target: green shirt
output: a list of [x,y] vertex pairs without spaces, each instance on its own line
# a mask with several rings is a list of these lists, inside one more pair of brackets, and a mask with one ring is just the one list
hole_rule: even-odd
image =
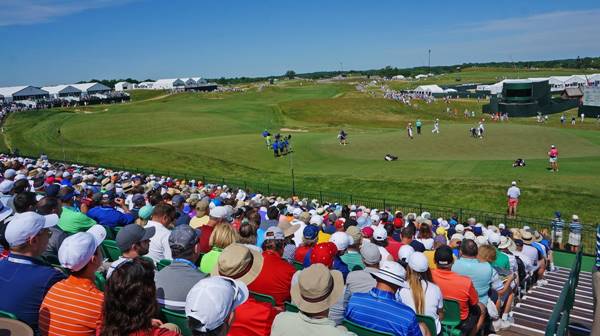
[[507,255],[496,248],[496,259],[492,264],[492,266],[498,267],[506,270],[510,270],[510,263],[509,259]]
[[348,252],[344,254],[340,257],[343,262],[347,265],[350,271],[354,271],[356,266],[360,267],[360,269],[364,269],[365,265],[363,264],[362,259],[360,253],[358,253],[354,251],[348,251]]
[[75,233],[84,231],[88,229],[92,226],[96,224],[96,221],[72,207],[67,206],[63,206],[61,215],[59,219],[58,226],[64,231],[68,233]]
[[200,271],[206,274],[211,274],[212,271],[216,264],[217,264],[218,258],[222,252],[222,249],[215,247],[213,247],[210,251],[203,256],[202,257],[200,265]]

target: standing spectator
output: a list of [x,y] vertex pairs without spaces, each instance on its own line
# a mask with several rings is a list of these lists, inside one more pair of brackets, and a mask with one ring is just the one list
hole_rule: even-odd
[[284,235],[282,230],[276,226],[272,226],[267,229],[262,247],[264,252],[262,254],[264,261],[263,267],[258,277],[249,285],[249,289],[259,293],[273,296],[278,306],[283,305],[284,302],[290,299],[290,295],[291,279],[296,271],[294,267],[282,259],[283,251]]
[[68,278],[57,283],[48,291],[41,305],[39,320],[40,331],[42,335],[56,335],[67,336],[84,335],[95,336],[101,321],[102,306],[104,299],[103,293],[97,289],[94,283],[96,270],[102,265],[103,256],[100,247],[102,242],[106,237],[106,229],[100,225],[96,225],[86,231],[77,233],[66,238],[60,248],[59,253],[59,259],[62,266],[72,271]]
[[[554,172],[558,172],[558,162],[557,164],[558,156],[558,151],[555,145],[551,145],[551,148],[549,152],[548,153],[551,171]],[[573,120],[574,122],[574,117]]]
[[59,227],[64,231],[70,234],[85,231],[98,223],[80,211],[80,209],[74,206],[75,192],[72,187],[64,187],[58,191],[57,198],[62,202],[62,210],[58,224]]
[[177,311],[184,311],[186,302],[186,297],[191,288],[199,281],[205,278],[207,274],[198,271],[196,263],[200,255],[198,242],[199,232],[188,225],[180,225],[170,232],[169,243],[173,258],[173,262],[169,265],[155,273],[155,281],[157,293],[157,300],[160,306],[169,309]]
[[298,280],[291,289],[291,293],[294,303],[299,307],[300,313],[285,312],[278,314],[273,323],[271,334],[273,336],[294,336],[317,335],[331,336],[338,335],[346,335],[345,331],[341,329],[337,329],[334,322],[328,319],[329,310],[341,297],[343,293],[343,279],[340,272],[333,270],[329,270],[326,266],[317,263],[303,270],[299,273]]
[[200,242],[200,253],[208,253],[211,249],[209,240],[213,231],[215,226],[221,223],[226,222],[227,211],[225,207],[221,206],[217,206],[210,210],[209,218],[208,222],[200,227],[201,231]]
[[161,203],[155,206],[151,219],[147,223],[146,228],[155,228],[155,234],[150,240],[148,256],[153,259],[156,264],[163,259],[172,259],[172,256],[169,243],[170,230],[171,229],[176,218],[176,212],[173,206],[165,203]]
[[417,135],[420,135],[421,133],[422,123],[420,119],[417,119],[415,124],[417,132]]
[[205,200],[201,200],[197,202],[195,207],[196,213],[194,217],[190,219],[189,225],[193,228],[198,228],[208,223],[209,219],[208,213],[209,203]]
[[230,224],[224,223],[214,226],[209,242],[211,250],[202,257],[200,267],[200,271],[204,273],[209,274],[217,263],[217,260],[223,249],[239,240],[239,235]]
[[39,309],[44,297],[49,289],[57,282],[64,279],[64,275],[55,269],[46,265],[38,259],[46,249],[48,243],[50,232],[49,228],[57,224],[57,215],[42,216],[32,212],[26,212],[14,216],[7,226],[4,237],[10,248],[10,252],[8,258],[0,260],[0,310],[11,312],[34,329],[38,328]]
[[511,186],[512,187],[509,187],[507,191],[508,203],[508,216],[513,218],[516,217],[517,211],[517,207],[519,202],[519,198],[521,193],[519,187],[518,189],[516,181],[512,181]]
[[412,308],[417,314],[430,316],[434,318],[436,326],[436,335],[441,334],[441,324],[440,322],[443,318],[443,297],[440,289],[437,285],[433,283],[432,276],[428,266],[428,261],[424,254],[420,252],[415,252],[408,258],[407,280],[408,286],[400,289],[399,293],[402,302]]
[[106,274],[106,278],[109,279],[112,273],[119,265],[128,260],[146,255],[149,251],[150,240],[154,235],[156,231],[156,227],[150,227],[144,228],[136,224],[129,224],[124,227],[118,232],[115,240],[118,247],[122,254],[117,260],[112,262]]
[[216,276],[198,282],[191,290],[187,298],[185,309],[185,313],[193,336],[207,336],[217,335],[215,336],[227,335],[234,320],[234,310],[245,302],[249,297],[248,289],[244,283],[228,278]]
[[572,220],[569,226],[570,233],[569,234],[569,243],[571,251],[571,252],[575,253],[578,252],[579,247],[581,242],[581,237],[582,225],[579,221],[579,216],[575,214],[572,216]]
[[460,275],[452,271],[454,260],[454,255],[452,249],[448,246],[440,246],[436,251],[434,257],[437,267],[432,273],[433,282],[438,285],[444,298],[458,301],[460,308],[460,316],[461,322],[458,327],[464,335],[468,335],[472,336],[476,335],[483,325],[485,318],[485,314],[486,308],[484,304],[479,302],[478,295],[472,281],[469,277]]
[[348,303],[345,315],[346,319],[368,328],[401,336],[418,336],[422,335],[421,329],[414,311],[408,306],[396,300],[395,296],[397,291],[401,288],[406,286],[405,280],[406,272],[402,266],[396,262],[383,260],[380,264],[380,269],[371,275],[377,280],[377,285],[368,293],[356,293],[352,295]]
[[106,284],[102,314],[103,318],[99,336],[130,335],[175,336],[180,336],[179,332],[172,331],[177,327],[171,324],[163,324],[158,320],[152,318],[158,315],[158,306],[156,302],[156,289],[154,281],[154,267],[152,263],[141,258],[134,258],[123,263],[113,271],[112,275]]
[[479,301],[485,305],[487,305],[489,299],[488,292],[492,283],[492,266],[488,263],[482,263],[477,259],[478,251],[477,243],[470,239],[464,239],[460,248],[461,256],[457,262],[452,267],[452,271],[464,276],[471,278],[479,296]]
[[564,249],[563,238],[563,232],[565,224],[564,220],[561,218],[561,214],[560,211],[556,211],[555,214],[555,218],[551,221],[552,231],[551,244],[552,248],[555,248],[555,244],[558,244],[559,249],[563,250]]
[[[106,193],[103,194],[99,205],[91,209],[87,212],[87,216],[104,226],[111,228],[122,226],[133,223],[135,221],[136,217],[131,214],[129,209],[125,204],[124,198],[115,198],[112,194]],[[122,211],[116,210],[117,205]]]
[[187,225],[190,223],[191,219],[183,210],[185,203],[185,197],[180,194],[173,196],[172,200],[171,201],[172,204],[175,208],[178,215],[178,216],[175,222],[175,226],[183,225]]

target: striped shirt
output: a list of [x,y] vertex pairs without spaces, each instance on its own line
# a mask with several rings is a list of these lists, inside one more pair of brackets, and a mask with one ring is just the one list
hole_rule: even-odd
[[553,229],[554,230],[558,232],[562,232],[565,224],[563,220],[560,218],[557,218],[553,219],[551,224]]
[[414,311],[408,306],[395,300],[395,294],[390,292],[381,290],[377,288],[373,288],[369,293],[356,293],[351,296],[345,314],[345,318],[362,326],[379,331],[391,333],[398,336],[421,336],[422,334]]
[[96,335],[96,329],[100,326],[102,309],[104,298],[104,294],[98,290],[90,279],[81,278],[71,275],[66,279],[55,284],[49,291],[41,305],[39,317],[39,326],[41,335],[73,336],[88,335]]
[[582,227],[581,223],[577,221],[572,221],[570,225],[570,232],[576,234],[581,234],[582,228]]

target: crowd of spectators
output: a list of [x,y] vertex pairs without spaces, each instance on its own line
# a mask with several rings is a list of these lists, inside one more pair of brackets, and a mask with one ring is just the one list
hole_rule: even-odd
[[[346,322],[395,335],[437,335],[443,332],[444,300],[456,300],[460,308],[461,334],[491,333],[511,326],[511,310],[529,285],[545,286],[544,274],[553,270],[551,236],[528,227],[518,228],[479,223],[474,217],[460,223],[457,218],[433,218],[429,212],[417,214],[352,204],[346,205],[252,193],[246,190],[150,175],[144,176],[127,172],[2,156],[0,191],[0,310],[12,313],[42,335],[179,335],[181,327],[166,322],[164,310],[185,314],[193,335],[347,335]],[[115,242],[121,256],[109,263],[102,251],[108,239]],[[435,331],[422,324],[421,316],[433,318]],[[108,279],[103,289],[95,283],[98,272]],[[254,293],[271,296],[273,304],[258,299]],[[283,308],[294,304],[299,313]],[[170,264],[157,270],[166,259]]]

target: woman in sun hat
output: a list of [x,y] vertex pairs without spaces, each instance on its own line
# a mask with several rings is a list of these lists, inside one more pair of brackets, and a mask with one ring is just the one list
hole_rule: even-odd
[[426,256],[420,252],[415,252],[408,257],[407,280],[408,288],[401,288],[399,292],[399,296],[402,302],[412,308],[417,314],[422,315],[430,316],[434,318],[436,325],[436,334],[440,334],[441,330],[441,326],[440,319],[443,318],[443,297],[440,289],[433,281]]

